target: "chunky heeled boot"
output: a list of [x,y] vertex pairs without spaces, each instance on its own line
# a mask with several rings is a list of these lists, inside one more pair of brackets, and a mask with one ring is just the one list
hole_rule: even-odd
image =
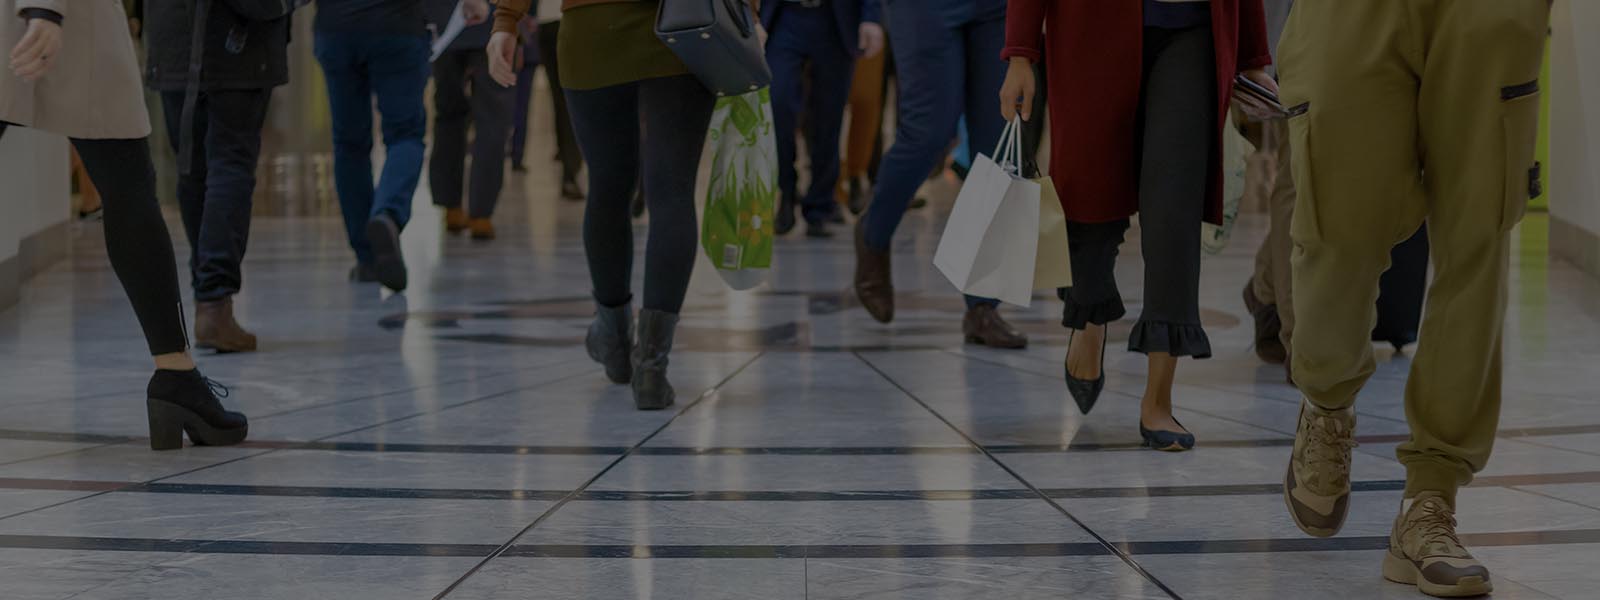
[[636,406],[640,410],[659,410],[671,406],[675,400],[675,394],[666,374],[675,330],[679,317],[675,314],[645,308],[639,314],[638,341],[633,351],[633,378],[632,385]]
[[624,303],[620,306],[610,307],[597,304],[596,316],[588,331],[585,344],[590,357],[604,367],[607,377],[613,382],[619,384],[628,384],[632,378],[633,368],[631,355],[633,347],[632,341],[633,317],[631,303]]
[[152,450],[169,450],[182,448],[185,433],[195,445],[224,446],[238,444],[248,435],[248,420],[243,414],[225,410],[218,397],[226,397],[228,393],[226,388],[204,377],[196,370],[184,371],[158,370],[149,382],[147,389],[147,412]]

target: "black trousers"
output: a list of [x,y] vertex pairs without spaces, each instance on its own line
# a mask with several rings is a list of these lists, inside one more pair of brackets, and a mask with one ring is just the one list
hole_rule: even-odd
[[633,257],[633,228],[629,209],[638,175],[641,171],[650,218],[644,281],[644,308],[677,314],[681,309],[696,258],[698,237],[695,198],[695,178],[716,98],[692,75],[683,75],[637,81],[598,89],[566,91],[577,138],[589,165],[589,185],[584,227],[584,243],[596,302],[606,306],[618,306],[630,302]]
[[[91,180],[103,196],[105,241],[109,260],[132,305],[152,355],[176,353],[188,349],[183,307],[171,238],[157,200],[155,175],[147,138],[114,140],[71,139]],[[8,125],[0,121],[0,137]]]
[[[1129,340],[1129,349],[1140,353],[1163,352],[1177,356],[1210,357],[1211,349],[1199,316],[1200,230],[1210,186],[1212,155],[1216,150],[1217,120],[1216,84],[1212,34],[1208,26],[1179,30],[1146,28],[1144,38],[1143,86],[1138,121],[1140,245],[1145,262],[1143,310]],[[1078,330],[1090,324],[1106,324],[1126,314],[1114,276],[1115,261],[1129,223],[1128,219],[1102,223],[1067,223],[1074,285],[1059,292],[1065,303],[1063,325]]]
[[557,158],[561,162],[563,171],[563,182],[575,182],[584,161],[576,138],[571,117],[561,83],[558,64],[558,39],[560,20],[539,23],[538,36],[539,54],[553,98],[553,112],[557,149]]
[[[263,125],[271,89],[204,91],[199,96],[195,108],[191,142],[192,154],[187,174],[179,173],[177,193],[185,232],[191,251],[189,264],[195,300],[202,302],[221,300],[238,293],[242,284],[242,263],[247,247]],[[184,91],[168,91],[161,94],[168,136],[175,153],[179,154]]]
[[433,64],[435,86],[434,147],[429,166],[430,187],[435,205],[450,208],[460,207],[462,203],[468,128],[473,129],[470,193],[467,209],[471,218],[488,218],[493,215],[503,184],[507,145],[512,127],[516,89],[501,86],[490,78],[486,51],[482,49],[447,50]]

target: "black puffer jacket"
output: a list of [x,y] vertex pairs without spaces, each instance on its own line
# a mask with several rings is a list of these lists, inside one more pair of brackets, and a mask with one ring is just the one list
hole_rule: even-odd
[[201,70],[200,90],[271,88],[288,82],[287,47],[290,37],[290,17],[267,20],[255,20],[245,17],[235,8],[237,0],[146,0],[144,27],[147,50],[146,84],[157,91],[180,91],[185,89],[189,78],[191,44],[196,27],[194,9],[199,2],[209,3],[209,14],[204,33],[203,65]]

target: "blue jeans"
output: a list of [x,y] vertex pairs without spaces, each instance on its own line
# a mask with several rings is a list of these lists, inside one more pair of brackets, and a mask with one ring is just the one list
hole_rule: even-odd
[[[199,303],[222,300],[239,293],[242,283],[242,261],[245,255],[250,227],[257,165],[270,92],[269,88],[248,90],[217,90],[202,92],[197,98],[193,114],[191,163],[187,174],[179,174],[177,192],[184,230],[191,250],[189,263],[195,300]],[[182,91],[163,91],[161,95],[168,135],[174,153],[180,155],[182,110],[186,94]]]
[[[787,197],[797,197],[796,149],[795,128],[803,107],[808,115],[806,139],[810,157],[811,178],[808,190],[800,202],[806,221],[816,223],[828,220],[835,211],[834,191],[840,172],[840,138],[844,111],[849,99],[855,59],[840,37],[830,8],[807,8],[794,4],[780,3],[773,30],[766,46],[766,55],[773,72],[771,95],[779,165],[779,189]],[[813,66],[808,99],[802,84],[807,61]]]
[[[315,55],[324,72],[331,111],[334,152],[334,177],[350,245],[363,265],[374,260],[364,225],[373,217],[385,213],[403,228],[410,218],[412,199],[419,181],[425,153],[426,117],[422,95],[430,75],[430,46],[425,36],[319,32],[315,33]],[[376,187],[373,182],[372,151],[372,105],[374,95],[381,115],[386,157]]]
[[[998,91],[1004,79],[1006,64],[998,58],[1005,42],[1005,10],[982,10],[965,22],[952,22],[938,11],[913,9],[904,2],[889,7],[886,23],[893,48],[898,81],[898,121],[894,143],[882,160],[874,199],[865,216],[865,243],[875,249],[886,250],[915,193],[939,160],[943,159],[964,113],[969,147],[983,151],[994,147],[1005,124],[1000,116]],[[968,296],[968,307],[999,304],[996,300]]]

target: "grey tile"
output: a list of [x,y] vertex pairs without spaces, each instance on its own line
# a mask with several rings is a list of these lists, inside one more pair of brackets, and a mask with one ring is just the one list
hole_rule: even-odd
[[818,599],[880,600],[1033,599],[1041,600],[1069,598],[1166,599],[1168,595],[1112,555],[1044,558],[854,559],[843,560],[815,559],[807,560],[808,597]]
[[[1238,448],[1207,448],[1202,439],[1197,450],[1183,453],[1165,453],[1139,449],[1122,451],[1000,454],[999,458],[1031,483],[1044,488],[1174,486],[1281,483],[1290,453],[1290,447]],[[1404,469],[1394,461],[1359,452],[1353,455],[1353,477],[1357,480],[1385,480],[1404,479]]]
[[[1491,569],[1491,574],[1502,581],[1511,580],[1563,600],[1581,600],[1595,597],[1595,589],[1600,588],[1600,544],[1574,544],[1570,545],[1486,547],[1473,548],[1472,552]],[[1496,582],[1496,598],[1500,598],[1500,583]]]
[[207,540],[251,540],[305,542],[452,543],[502,543],[549,508],[549,502],[526,500],[439,500],[253,496],[136,493],[111,493],[0,521],[0,534]]
[[170,598],[226,598],[242,600],[296,600],[306,598],[336,598],[356,600],[379,600],[431,597],[469,569],[480,559],[435,557],[365,557],[181,554],[0,549],[0,580],[6,581],[7,600],[154,600]]
[[166,483],[197,483],[239,485],[448,489],[525,490],[574,490],[615,459],[617,455],[576,456],[566,455],[475,454],[392,452],[349,452],[314,450],[281,450],[274,452],[168,479]]
[[1093,541],[1089,535],[1042,500],[979,500],[975,501],[722,502],[716,501],[581,501],[569,503],[518,542],[522,544],[595,544],[726,545],[1059,543]]
[[931,455],[806,456],[773,455],[629,456],[590,487],[595,490],[791,491],[940,490],[1008,489],[1023,487],[1021,483],[983,456],[975,454]]
[[69,454],[43,458],[0,466],[0,478],[34,478],[140,482],[178,474],[265,452],[263,449],[234,447],[186,447],[181,450],[156,452],[149,449],[147,441],[99,447]]
[[0,489],[0,517],[52,505],[87,496],[96,492],[82,491],[35,490],[29,489]]
[[0,439],[0,465],[18,462],[91,448],[100,444],[71,442]]
[[468,579],[448,597],[454,600],[481,600],[515,598],[580,598],[598,600],[616,600],[654,598],[692,598],[698,600],[799,600],[807,597],[806,565],[799,559],[741,559],[498,558]]

